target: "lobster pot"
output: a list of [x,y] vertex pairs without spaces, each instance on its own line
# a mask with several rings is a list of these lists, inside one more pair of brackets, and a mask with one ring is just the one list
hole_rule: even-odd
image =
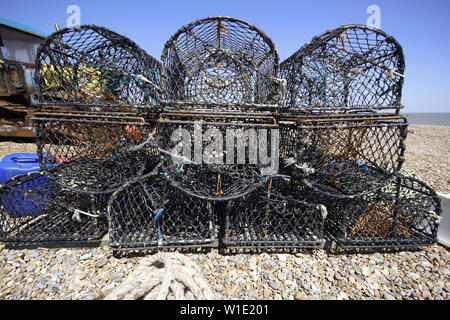
[[380,30],[361,25],[347,25],[328,31],[315,37],[291,56],[281,63],[281,77],[287,81],[287,91],[282,104],[283,108],[301,112],[337,112],[342,113],[394,109],[398,111],[401,107],[401,96],[404,79],[405,63],[402,47],[395,39]]
[[194,198],[170,186],[163,175],[151,173],[123,186],[112,195],[108,205],[110,232],[110,245],[116,249],[138,249],[172,247],[182,247],[211,246],[216,237],[215,212],[211,203]]
[[422,181],[410,176],[399,176],[393,182],[377,192],[356,199],[331,199],[327,202],[328,214],[326,225],[327,232],[337,243],[338,249],[349,250],[381,250],[414,249],[424,246],[432,245],[436,241],[438,226],[441,218],[441,208],[439,199],[435,191]]
[[250,118],[244,114],[227,114],[223,113],[205,114],[198,112],[180,113],[172,112],[162,114],[158,122],[159,143],[162,154],[162,166],[163,172],[173,186],[192,196],[207,200],[227,200],[240,197],[263,185],[265,176],[269,173],[272,166],[277,164],[278,158],[278,128],[271,116],[255,115]]
[[56,32],[47,37],[38,49],[36,59],[35,79],[37,86],[39,105],[83,111],[124,111],[135,112],[157,106],[159,102],[160,78],[160,63],[127,38],[105,28],[92,25],[83,25],[76,28],[66,28]]
[[24,244],[42,243],[66,241],[86,241],[98,239],[107,232],[107,220],[106,215],[107,195],[89,195],[66,190],[49,178],[42,172],[32,172],[28,174],[16,176],[0,186],[0,199],[1,203],[0,218],[0,241],[19,245]]
[[108,113],[84,114],[49,112],[45,113],[37,113],[35,120],[38,158],[42,169],[47,171],[47,175],[66,188],[80,192],[91,193],[108,193],[113,191],[129,180],[141,175],[155,166],[158,161],[157,149],[149,144],[148,135],[153,129],[151,123],[147,123],[141,118],[122,113]]
[[292,122],[280,123],[280,169],[296,178],[302,179],[306,185],[323,194],[333,197],[354,197],[369,193],[380,188],[387,183],[395,173],[399,171],[404,161],[403,155],[405,147],[404,143],[407,133],[407,125],[405,117],[383,117],[379,116],[367,117],[356,117],[346,118],[333,117],[329,118],[311,117],[298,118],[296,123]]
[[270,177],[267,182],[266,186],[244,197],[232,200],[227,203],[225,215],[225,233],[223,241],[224,246],[230,248],[310,248],[323,246],[324,240],[323,229],[326,216],[326,210],[324,206],[304,201],[299,194],[294,192],[289,183],[282,178]]
[[244,21],[228,17],[211,17],[195,21],[179,29],[166,43],[161,57],[162,69],[162,80],[165,97],[164,105],[182,108],[204,109],[215,108],[222,110],[258,109],[277,106],[281,97],[281,79],[278,79],[279,67],[279,60],[278,53],[271,39],[260,30]]

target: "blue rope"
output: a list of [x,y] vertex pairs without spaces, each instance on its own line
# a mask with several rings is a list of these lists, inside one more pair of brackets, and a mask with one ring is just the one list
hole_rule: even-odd
[[169,173],[164,171],[165,172],[160,172],[160,176],[161,174],[164,178],[169,179],[170,178],[170,174]]
[[184,172],[184,170],[183,166],[187,163],[193,164],[194,162],[184,157],[182,157],[181,160],[181,162],[176,169],[176,172]]
[[[358,165],[358,166],[363,168],[365,172],[367,172],[369,171],[369,167],[364,163],[359,160],[354,161],[356,162],[354,163]],[[330,162],[323,165],[322,167],[324,167],[329,166],[329,165],[337,162],[337,160],[334,160]],[[350,163],[352,163],[351,162],[347,160],[343,160],[343,162]]]
[[368,172],[369,171],[369,167],[364,163],[358,160],[356,160],[355,163],[359,166],[364,168],[364,171]]
[[160,221],[161,216],[164,211],[164,208],[160,208],[156,210],[155,215],[155,220],[157,223],[157,235],[158,241],[161,240],[162,240],[162,234],[161,230]]

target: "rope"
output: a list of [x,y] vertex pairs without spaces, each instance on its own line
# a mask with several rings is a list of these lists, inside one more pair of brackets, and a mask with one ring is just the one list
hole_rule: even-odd
[[162,88],[161,88],[144,76],[140,74],[132,74],[131,76],[135,77],[135,78],[150,84],[152,86],[157,90],[159,94],[163,93],[163,92]]
[[216,188],[216,192],[214,194],[215,196],[219,196],[223,195],[221,180],[221,174],[219,173],[217,177]]
[[157,231],[158,245],[162,245],[162,238],[161,225],[160,220],[161,216],[164,211],[164,208],[160,208],[156,210],[155,215],[155,220],[157,223]]
[[443,217],[437,214],[436,212],[432,211],[428,211],[429,216],[435,220],[437,224],[440,224],[441,220],[442,222]]
[[320,204],[319,206],[318,204],[318,209],[320,210],[321,216],[323,221],[325,221],[328,214],[328,212],[326,206]]
[[330,162],[323,165],[322,168],[333,164],[337,164],[339,165],[341,163],[348,163],[350,164],[354,162],[357,166],[362,168],[365,172],[369,172],[369,167],[364,163],[359,160],[352,161],[346,160],[334,160]]
[[147,146],[151,146],[155,148],[160,152],[164,154],[166,154],[174,158],[178,158],[180,160],[180,164],[177,169],[178,170],[183,170],[183,165],[187,163],[191,164],[195,164],[196,163],[184,156],[178,155],[169,151],[163,149],[158,146],[155,136],[156,132],[153,132],[148,134],[148,138],[143,142],[133,147],[128,149],[127,152],[135,152],[140,150]]
[[85,215],[94,218],[99,218],[100,216],[101,215],[97,215],[91,214],[89,213],[78,209],[74,209],[74,214],[72,216],[72,220],[80,222],[82,222],[80,214]]
[[[405,78],[405,75],[402,74],[393,70],[392,68],[383,64],[376,63],[375,61],[367,59],[358,54],[355,53],[354,55],[358,58],[364,61],[364,62],[372,64],[387,71],[387,75],[391,78],[394,78],[394,75],[396,75],[400,77]],[[345,52],[348,52],[336,46],[332,46],[339,50],[341,50]]]
[[160,252],[153,256],[143,258],[133,273],[127,278],[116,288],[102,299],[107,300],[210,300],[219,299],[218,295],[209,287],[206,281],[202,276],[202,272],[196,264],[185,255],[175,252]]

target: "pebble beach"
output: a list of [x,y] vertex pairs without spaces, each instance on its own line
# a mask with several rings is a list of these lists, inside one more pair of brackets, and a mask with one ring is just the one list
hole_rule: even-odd
[[[207,253],[191,253],[187,254],[200,268],[210,287],[225,299],[272,299],[276,300],[335,299],[341,300],[356,299],[427,299],[450,300],[450,250],[437,244],[419,251],[409,252],[336,255],[320,250],[289,254],[274,253],[246,254],[221,254],[214,249]],[[90,248],[33,248],[16,250],[7,248],[0,242],[0,299],[97,299],[105,295],[121,283],[136,267],[141,257],[117,257],[107,245]],[[410,125],[406,148],[404,169],[414,172],[440,192],[450,193],[450,126]],[[36,152],[36,146],[30,143],[0,142],[0,157],[13,152]]]

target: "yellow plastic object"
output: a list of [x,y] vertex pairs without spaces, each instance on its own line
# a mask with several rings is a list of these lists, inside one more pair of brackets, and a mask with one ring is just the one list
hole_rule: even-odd
[[[92,67],[80,66],[79,68],[67,67],[61,67],[48,64],[43,65],[40,73],[45,83],[45,90],[56,89],[68,86],[64,84],[70,83],[74,84],[74,88],[78,89],[80,94],[91,96],[99,96],[102,92],[102,73],[97,69]],[[78,86],[75,86],[75,79],[78,79]]]

